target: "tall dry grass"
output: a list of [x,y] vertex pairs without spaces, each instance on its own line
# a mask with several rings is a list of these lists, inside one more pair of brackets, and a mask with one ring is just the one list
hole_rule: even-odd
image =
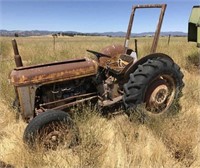
[[[56,151],[44,151],[40,150],[35,152],[28,150],[22,141],[23,132],[27,124],[20,119],[16,121],[16,111],[10,107],[14,98],[14,92],[13,87],[9,84],[8,79],[9,72],[15,67],[11,42],[11,38],[1,38],[0,69],[0,160],[18,167],[79,167],[106,167],[114,168],[139,167],[143,168],[150,167],[154,168],[167,167],[179,168],[186,167],[190,167],[195,168],[200,167],[200,131],[199,127],[200,119],[199,90],[200,92],[199,81],[199,70],[197,64],[199,61],[199,56],[195,44],[187,42],[186,38],[172,37],[169,45],[167,45],[167,38],[163,37],[160,41],[158,48],[158,52],[162,52],[169,55],[180,65],[185,76],[184,78],[185,86],[183,90],[183,96],[180,101],[181,109],[177,115],[162,119],[157,119],[140,123],[137,116],[131,122],[126,115],[115,116],[110,119],[105,118],[99,114],[97,110],[86,107],[75,115],[75,120],[80,130],[81,143],[73,149],[65,149],[61,148]],[[20,53],[23,59],[25,65],[29,65],[85,56],[94,57],[85,51],[88,49],[99,51],[106,46],[115,43],[123,44],[123,38],[93,37],[64,37],[56,39],[56,50],[53,49],[53,41],[52,37],[22,37],[17,39]],[[139,56],[141,57],[147,54],[150,50],[151,38],[147,37],[138,39]],[[132,42],[131,47],[135,46]]]

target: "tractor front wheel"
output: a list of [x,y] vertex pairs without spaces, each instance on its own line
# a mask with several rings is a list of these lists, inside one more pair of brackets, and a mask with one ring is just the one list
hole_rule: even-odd
[[35,149],[39,147],[40,148],[51,149],[55,150],[60,145],[67,147],[70,147],[78,143],[78,129],[73,121],[70,117],[68,113],[62,111],[54,110],[49,110],[45,112],[40,114],[31,120],[24,132],[23,140],[30,148]]

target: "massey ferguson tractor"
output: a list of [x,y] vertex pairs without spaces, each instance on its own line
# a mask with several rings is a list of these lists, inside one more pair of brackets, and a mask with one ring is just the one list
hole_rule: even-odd
[[[31,147],[36,147],[38,143],[44,147],[52,148],[56,148],[58,144],[64,144],[69,147],[75,144],[78,139],[78,129],[73,119],[73,109],[87,103],[94,105],[103,113],[111,113],[120,108],[129,116],[135,111],[140,104],[144,105],[143,111],[147,114],[155,117],[165,115],[169,113],[178,101],[184,84],[182,80],[183,76],[179,66],[175,63],[171,57],[163,53],[156,53],[156,51],[162,23],[166,7],[166,4],[155,4],[153,5],[141,5],[133,6],[125,39],[124,45],[113,45],[106,47],[99,52],[98,51],[86,50],[96,56],[95,60],[87,58],[73,59],[58,62],[29,66],[24,66],[15,40],[12,41],[14,50],[16,67],[10,74],[10,80],[15,89],[16,95],[16,99],[15,103],[17,106],[23,119],[29,123],[25,130],[23,140]],[[131,36],[131,32],[135,11],[140,8],[161,8],[160,16],[154,38],[150,53],[140,59],[137,58],[137,52],[129,47],[129,41]]]

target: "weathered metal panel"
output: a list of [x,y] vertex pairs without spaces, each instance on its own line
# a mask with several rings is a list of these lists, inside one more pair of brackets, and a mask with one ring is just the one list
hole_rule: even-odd
[[192,9],[192,11],[189,19],[189,23],[197,24],[198,22],[200,25],[200,19],[199,21],[200,17],[200,6],[194,6]]
[[35,98],[35,94],[37,87],[35,86],[24,86],[20,87],[17,87],[18,96],[19,96],[20,105],[22,116],[24,119],[28,119],[32,118],[34,114]]
[[121,54],[123,54],[124,48],[122,45],[110,45],[112,46],[107,46],[107,47],[101,50],[101,53],[111,56],[111,58],[108,58],[104,57],[100,58],[99,62],[100,64],[100,66],[106,66],[106,63],[113,62],[118,60]]
[[197,46],[200,46],[200,36],[199,32],[200,24],[200,6],[194,6],[192,9],[191,14],[189,19],[188,28],[188,41],[190,41],[197,42]]
[[11,72],[10,79],[12,84],[16,86],[20,86],[32,84],[51,83],[51,82],[67,80],[84,77],[87,76],[95,75],[97,72],[97,65],[94,60],[79,59],[77,60],[72,60],[66,61],[47,64],[43,64],[34,66],[25,67],[17,68]]

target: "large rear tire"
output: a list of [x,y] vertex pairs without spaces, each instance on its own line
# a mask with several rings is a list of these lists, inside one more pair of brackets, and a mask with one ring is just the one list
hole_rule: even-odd
[[144,104],[145,109],[144,107],[143,111],[147,114],[156,116],[165,114],[170,111],[172,107],[178,104],[179,99],[182,94],[181,92],[184,85],[183,80],[182,81],[184,74],[180,71],[180,67],[175,63],[171,61],[164,58],[158,58],[154,59],[150,59],[143,64],[138,66],[137,70],[131,74],[130,73],[130,78],[128,82],[124,86],[124,92],[123,101],[126,108],[126,111],[128,115],[134,112],[134,108],[135,110],[139,104]]
[[68,113],[62,111],[54,110],[50,110],[40,114],[31,120],[30,122],[25,129],[23,139],[26,144],[32,149],[40,148],[51,149],[55,150],[60,145],[67,146],[65,147],[70,147],[77,144],[78,142],[78,129],[73,121],[70,117]]

